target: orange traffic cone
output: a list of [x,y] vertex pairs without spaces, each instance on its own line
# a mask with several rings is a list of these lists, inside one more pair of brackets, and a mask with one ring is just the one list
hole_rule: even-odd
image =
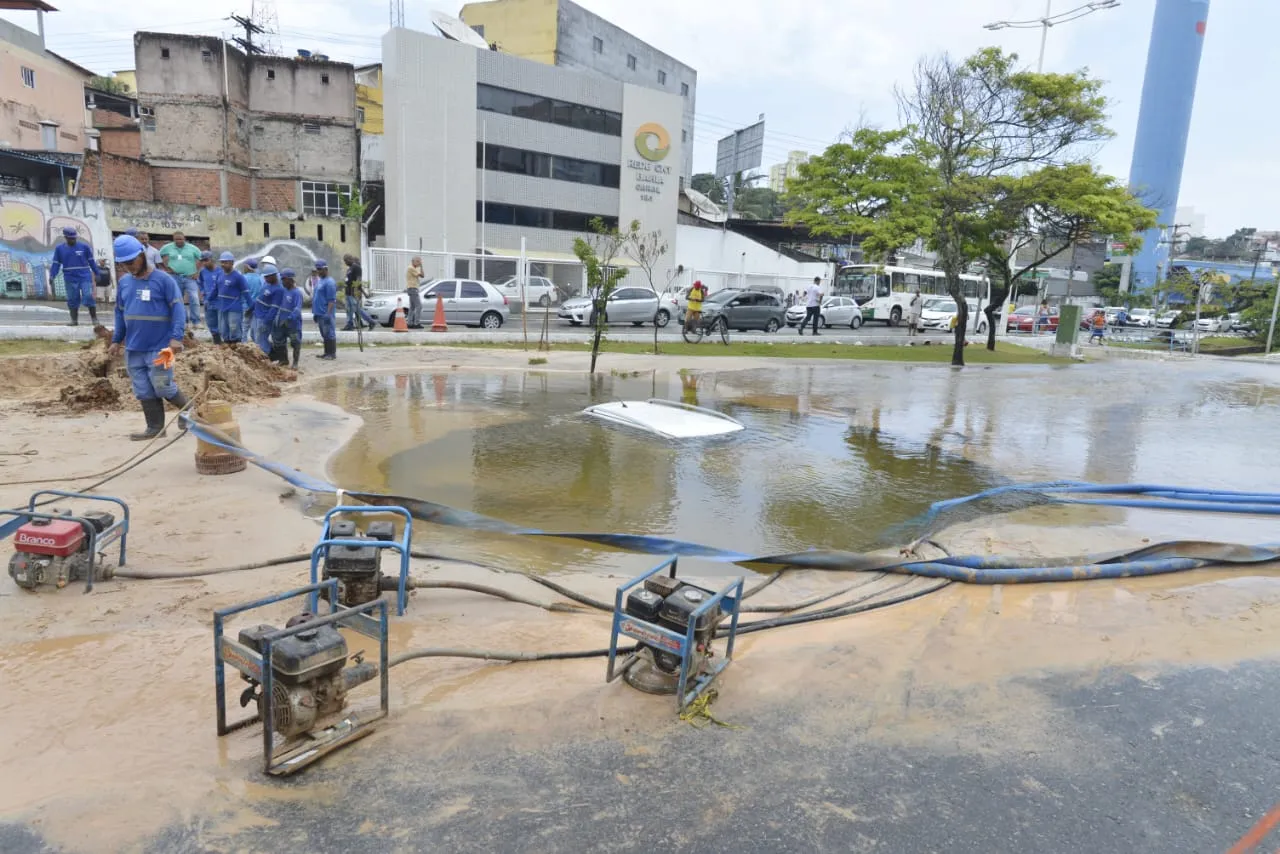
[[393,324],[393,332],[406,333],[409,331],[406,319],[407,309],[398,309],[394,311]]
[[442,296],[437,293],[437,303],[435,308],[431,331],[434,332],[446,332],[448,329],[446,322]]

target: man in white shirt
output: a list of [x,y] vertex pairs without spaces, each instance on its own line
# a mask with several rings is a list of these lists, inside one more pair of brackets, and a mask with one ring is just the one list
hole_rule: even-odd
[[799,333],[802,337],[806,325],[812,320],[813,336],[820,335],[818,328],[821,310],[822,293],[820,289],[821,277],[815,277],[812,284],[807,288],[805,293],[806,315],[799,327]]

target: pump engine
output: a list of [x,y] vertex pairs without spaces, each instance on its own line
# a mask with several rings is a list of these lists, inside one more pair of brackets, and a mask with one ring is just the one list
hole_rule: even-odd
[[[323,579],[333,578],[338,581],[339,602],[347,608],[375,600],[388,585],[384,583],[381,571],[381,560],[382,550],[371,545],[361,546],[331,545],[328,550],[322,575]],[[393,541],[395,536],[394,523],[387,521],[377,521],[369,522],[364,533],[359,532],[354,521],[341,520],[330,523],[329,537],[333,539],[367,539],[371,541]]]
[[[273,729],[288,739],[311,731],[319,719],[340,712],[345,705],[347,693],[353,688],[376,677],[379,670],[375,664],[363,661],[358,654],[347,668],[348,649],[345,637],[332,625],[323,625],[274,641],[271,652]],[[238,638],[239,643],[261,655],[264,649],[263,638],[277,631],[275,627],[263,624],[240,631]],[[243,672],[241,677],[250,685],[239,697],[242,708],[255,700],[261,713],[262,707],[261,683]],[[302,625],[316,618],[309,612],[290,619],[285,628]]]
[[18,528],[14,536],[15,551],[9,563],[9,573],[17,585],[25,589],[34,590],[45,584],[61,589],[69,583],[88,579],[92,572],[92,580],[99,581],[111,576],[111,569],[101,557],[90,552],[90,539],[86,524],[92,527],[97,538],[96,548],[100,550],[106,545],[106,537],[101,536],[115,525],[114,515],[106,512],[94,511],[77,518],[35,518]]
[[[644,585],[629,591],[624,608],[625,614],[683,635],[687,633],[694,612],[716,594],[669,576],[656,575],[645,579]],[[671,694],[677,691],[677,679],[682,661],[681,654],[662,645],[663,637],[639,644],[647,652],[654,669],[635,665],[626,672],[626,681],[634,687],[652,693]],[[699,616],[694,629],[695,649],[689,651],[689,678],[695,678],[702,674],[712,655],[712,640],[721,615],[718,604]]]

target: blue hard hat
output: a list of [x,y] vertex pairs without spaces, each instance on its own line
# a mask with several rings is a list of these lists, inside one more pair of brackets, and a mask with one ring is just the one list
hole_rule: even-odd
[[201,252],[200,260],[210,260],[212,257],[212,252],[207,250]]
[[260,272],[264,277],[278,274],[278,269],[273,265],[267,264],[262,266]]
[[114,259],[116,263],[127,263],[143,252],[143,246],[136,238],[130,235],[123,235],[116,238],[113,242]]
[[317,259],[315,263],[315,269],[319,270],[328,268],[327,260],[323,259]]
[[62,228],[62,234],[67,237],[78,237],[77,230],[73,227],[67,226]]
[[132,227],[127,229],[125,233],[126,235],[135,237],[138,233],[138,229],[136,227]]
[[219,260],[225,262],[235,262],[235,256],[229,251],[225,251],[219,256]]
[[246,266],[252,269],[256,269],[258,266],[258,260],[250,258],[245,262]]
[[285,268],[279,272],[282,278],[296,278],[295,271],[291,268]]

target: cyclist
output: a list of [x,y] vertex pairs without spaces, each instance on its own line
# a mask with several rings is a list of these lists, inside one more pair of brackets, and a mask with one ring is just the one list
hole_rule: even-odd
[[699,280],[694,282],[688,293],[685,323],[685,332],[699,327],[701,320],[702,305],[709,291],[704,284]]

